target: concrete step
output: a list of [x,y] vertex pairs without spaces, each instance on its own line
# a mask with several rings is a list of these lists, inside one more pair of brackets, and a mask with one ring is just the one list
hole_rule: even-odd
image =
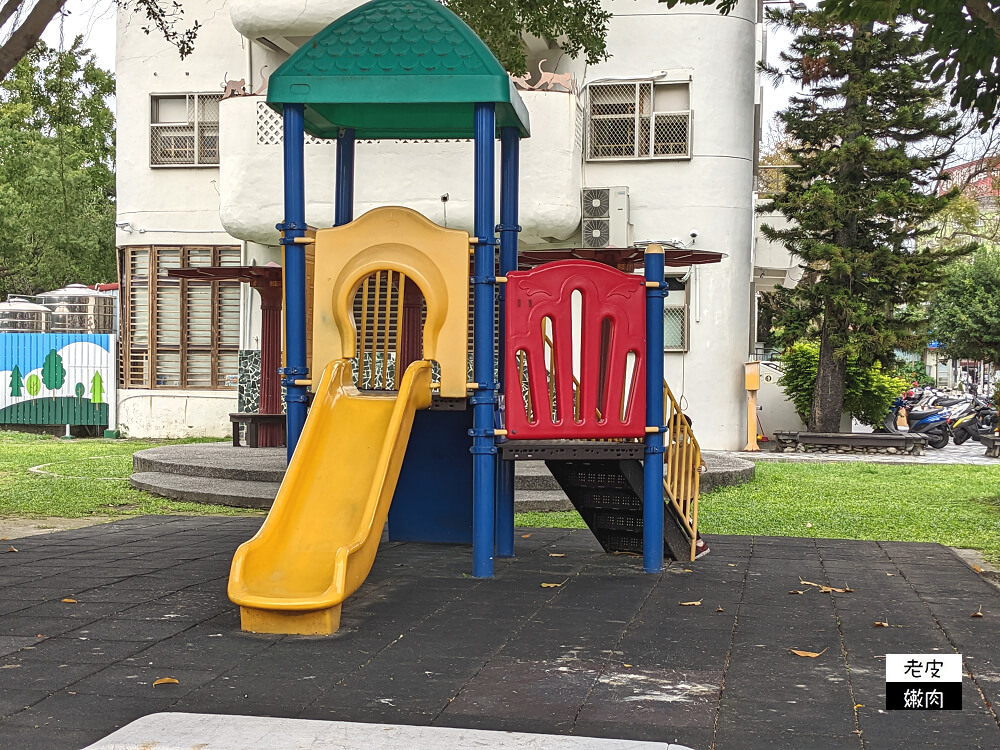
[[[269,509],[276,495],[281,483],[244,480],[222,479],[214,477],[194,476],[170,472],[136,472],[130,479],[131,486],[155,495],[175,500],[249,508]],[[528,490],[518,492],[515,501],[515,511],[520,512],[559,510],[572,510],[573,506],[561,491]]]
[[275,482],[266,482],[247,480],[219,479],[214,477],[194,476],[165,472],[137,472],[130,477],[130,484],[136,488],[158,496],[180,501],[222,505],[235,507],[269,509],[276,495],[280,484]]
[[240,481],[280,483],[284,475],[286,467],[286,451],[285,447],[269,448],[234,447],[230,442],[184,444],[147,449],[136,452],[133,457],[133,470],[139,473],[151,472]]

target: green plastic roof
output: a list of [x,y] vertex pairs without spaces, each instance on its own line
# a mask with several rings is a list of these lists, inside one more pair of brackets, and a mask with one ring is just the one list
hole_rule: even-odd
[[331,23],[295,52],[269,79],[267,101],[280,112],[284,103],[305,103],[305,131],[320,138],[335,138],[341,128],[355,128],[357,138],[472,138],[474,133],[473,112],[476,102],[495,102],[497,128],[517,126],[523,138],[529,135],[528,112],[507,74],[490,50],[460,18],[435,0],[372,0]]

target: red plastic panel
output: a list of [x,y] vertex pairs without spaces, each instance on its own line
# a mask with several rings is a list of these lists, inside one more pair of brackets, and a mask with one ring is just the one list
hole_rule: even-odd
[[506,317],[505,424],[510,439],[561,439],[642,437],[645,432],[645,279],[592,261],[568,260],[545,264],[532,270],[508,272]]

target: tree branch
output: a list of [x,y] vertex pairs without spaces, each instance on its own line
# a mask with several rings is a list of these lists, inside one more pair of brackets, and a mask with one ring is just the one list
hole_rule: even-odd
[[981,21],[1000,39],[1000,16],[990,6],[987,0],[965,0],[965,6],[967,10],[972,17]]
[[67,0],[40,0],[7,41],[0,49],[0,81],[5,77],[38,41],[50,21]]
[[7,1],[0,10],[0,29],[8,21],[23,4],[24,0],[7,0]]

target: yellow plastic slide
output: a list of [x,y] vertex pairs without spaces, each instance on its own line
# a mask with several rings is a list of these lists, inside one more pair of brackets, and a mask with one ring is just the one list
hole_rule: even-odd
[[228,590],[230,599],[241,607],[242,630],[265,633],[328,634],[338,630],[342,602],[363,583],[371,569],[391,502],[416,410],[427,408],[431,402],[431,367],[429,361],[416,361],[406,369],[398,394],[363,394],[354,386],[351,361],[334,359],[324,371],[301,436],[270,513],[256,535],[238,548],[232,564]]

